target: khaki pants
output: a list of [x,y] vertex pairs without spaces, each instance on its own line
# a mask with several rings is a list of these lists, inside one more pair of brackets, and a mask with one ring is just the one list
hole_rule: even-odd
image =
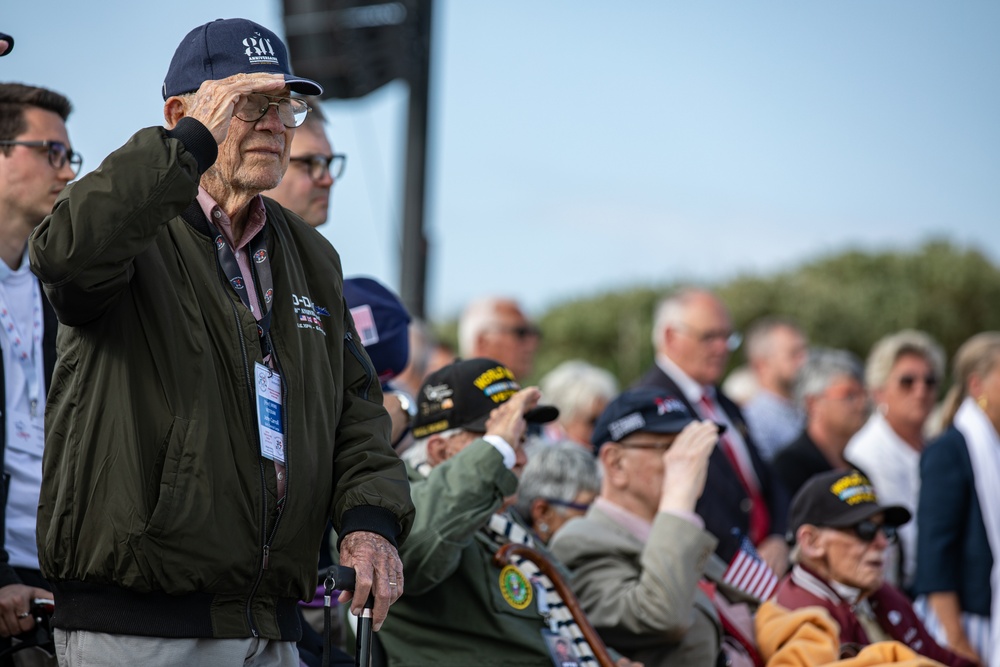
[[174,667],[180,665],[187,667],[299,667],[298,651],[294,643],[256,638],[240,639],[181,639],[120,635],[83,631],[63,631],[56,628],[54,635],[58,664],[62,667],[88,667],[96,665],[140,665],[152,667]]

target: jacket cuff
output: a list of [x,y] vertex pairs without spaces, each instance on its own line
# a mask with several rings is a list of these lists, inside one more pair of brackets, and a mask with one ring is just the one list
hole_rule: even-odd
[[346,535],[358,531],[370,532],[380,535],[390,542],[394,548],[398,548],[397,540],[400,530],[400,524],[394,513],[387,509],[376,506],[358,506],[345,511],[342,518],[341,527],[338,533],[337,550]]
[[166,131],[167,135],[182,142],[185,148],[197,161],[199,175],[203,174],[216,161],[218,154],[218,146],[212,133],[199,121],[191,117],[185,117],[180,119],[174,128]]

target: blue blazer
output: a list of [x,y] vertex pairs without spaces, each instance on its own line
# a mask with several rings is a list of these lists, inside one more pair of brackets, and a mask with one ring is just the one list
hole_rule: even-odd
[[914,585],[915,595],[950,591],[958,593],[962,611],[989,616],[991,609],[990,577],[993,559],[974,482],[974,474],[965,438],[953,425],[925,449],[920,460],[921,485],[918,508],[917,570]]
[[[696,506],[696,511],[704,520],[706,529],[718,539],[717,554],[728,563],[739,548],[740,540],[738,534],[747,535],[749,527],[750,500],[745,491],[736,472],[720,447],[716,447],[710,457],[705,489]],[[718,402],[735,428],[739,431],[747,445],[753,466],[761,485],[761,492],[767,504],[771,521],[770,533],[784,537],[786,531],[789,500],[786,490],[774,473],[770,465],[761,458],[753,441],[741,412],[736,404],[717,389]],[[676,383],[656,365],[635,385],[662,388],[683,402],[694,415],[699,414],[690,404]]]

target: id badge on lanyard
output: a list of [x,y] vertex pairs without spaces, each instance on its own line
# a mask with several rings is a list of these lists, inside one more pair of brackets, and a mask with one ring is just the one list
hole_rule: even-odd
[[284,443],[282,417],[282,402],[281,379],[279,373],[255,361],[255,386],[259,436],[261,451],[262,456],[276,462],[284,464],[286,459]]

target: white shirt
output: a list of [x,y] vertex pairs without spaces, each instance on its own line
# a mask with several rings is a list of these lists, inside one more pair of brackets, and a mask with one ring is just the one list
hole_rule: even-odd
[[805,423],[804,414],[791,401],[762,388],[744,407],[742,411],[759,454],[767,461],[771,461],[778,452],[797,438],[803,430]]
[[899,538],[903,551],[903,582],[898,581],[898,551],[894,549],[887,550],[885,571],[887,581],[899,587],[907,588],[912,584],[916,569],[917,524],[916,515],[920,485],[919,461],[920,453],[899,437],[880,413],[875,412],[864,426],[850,441],[845,450],[845,458],[864,472],[872,482],[881,505],[900,505],[906,507],[913,516],[910,522],[899,528]]
[[[30,414],[30,403],[27,379],[20,363],[11,353],[8,338],[5,332],[0,331],[0,344],[2,348],[6,401],[4,417],[6,428],[6,446],[4,456],[4,473],[11,475],[7,491],[4,545],[9,555],[11,566],[39,569],[36,539],[36,520],[40,486],[42,477],[42,449],[36,438],[24,437],[26,424],[15,416]],[[37,280],[31,272],[26,252],[19,269],[11,270],[5,262],[0,262],[0,283],[6,296],[8,309],[22,332],[27,336],[31,336],[34,308],[42,305],[33,301],[33,286]],[[44,334],[42,330],[33,351],[34,371],[39,379],[44,378],[44,364],[41,341]],[[45,389],[43,379],[40,383],[41,394],[37,411],[40,423],[45,401]]]

